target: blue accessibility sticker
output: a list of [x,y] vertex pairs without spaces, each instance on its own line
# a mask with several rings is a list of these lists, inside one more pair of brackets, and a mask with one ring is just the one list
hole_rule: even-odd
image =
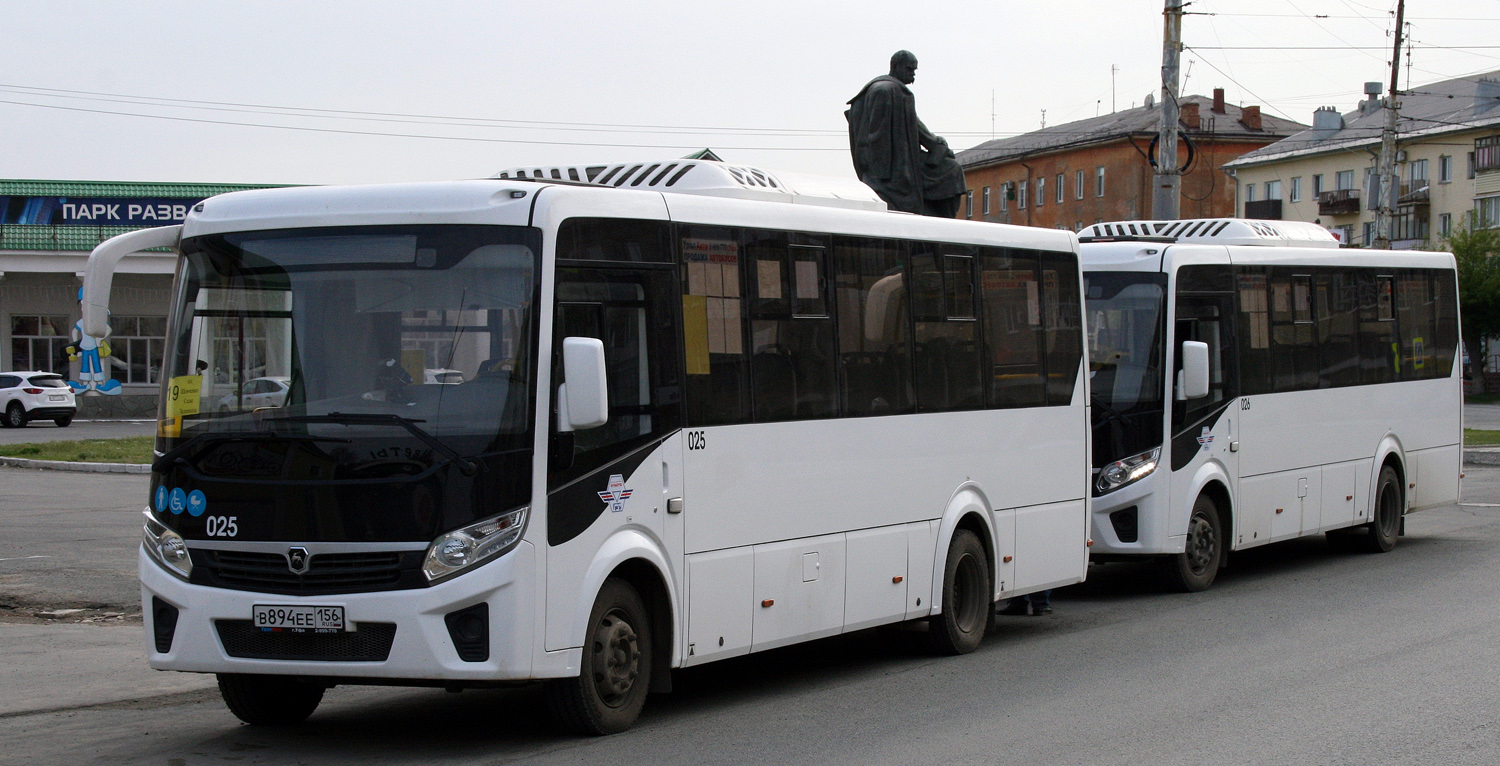
[[173,514],[180,514],[187,508],[187,496],[185,491],[180,488],[173,488],[170,493],[168,505],[170,510]]
[[206,509],[206,498],[203,492],[195,489],[187,495],[187,509],[190,515],[194,517],[202,516]]
[[154,498],[154,507],[158,513],[164,513],[167,509],[169,491],[163,484],[157,487]]

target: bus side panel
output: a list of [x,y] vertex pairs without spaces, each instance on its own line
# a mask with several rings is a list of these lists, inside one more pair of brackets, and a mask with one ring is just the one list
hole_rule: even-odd
[[837,634],[843,629],[845,614],[845,535],[837,534],[814,538],[754,546],[754,610],[751,651],[760,651],[796,642]]
[[1024,508],[1015,510],[1015,525],[1018,554],[1016,558],[1014,591],[1028,592],[1079,582],[1079,572],[1087,566],[1087,548],[1078,542],[1086,537],[1086,518],[1082,499]]
[[1417,469],[1415,476],[1417,480],[1410,503],[1410,510],[1415,511],[1451,504],[1458,502],[1459,486],[1459,475],[1461,471],[1462,451],[1461,444],[1408,452],[1408,461],[1415,462]]
[[846,560],[846,582],[843,630],[850,631],[903,619],[907,606],[908,583],[911,578],[908,566],[908,532],[906,526],[894,526],[851,532],[845,536]]
[[1355,522],[1358,479],[1362,461],[1352,461],[1325,466],[1322,470],[1322,495],[1321,512],[1314,525],[1304,519],[1303,532],[1307,534],[1350,526]]
[[688,587],[688,611],[687,646],[683,665],[690,666],[717,659],[750,653],[752,639],[754,580],[754,549],[747,547],[703,553],[687,557]]

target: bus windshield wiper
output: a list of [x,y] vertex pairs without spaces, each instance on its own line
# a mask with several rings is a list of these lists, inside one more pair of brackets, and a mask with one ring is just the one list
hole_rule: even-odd
[[224,432],[200,434],[192,437],[170,449],[154,459],[151,465],[152,472],[159,473],[163,472],[191,448],[198,445],[213,442],[254,441],[265,441],[269,440],[286,441],[350,443],[349,439],[298,434],[286,434],[264,431],[242,433]]
[[387,413],[344,413],[332,412],[325,415],[309,415],[266,418],[270,422],[305,423],[322,423],[344,425],[379,425],[400,427],[456,465],[465,476],[474,476],[481,464],[472,458],[464,457],[443,443],[430,433],[417,425],[425,420],[407,418],[399,415]]

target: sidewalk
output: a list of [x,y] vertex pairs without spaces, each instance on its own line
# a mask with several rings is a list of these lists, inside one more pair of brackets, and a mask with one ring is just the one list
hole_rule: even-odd
[[171,695],[205,693],[216,686],[213,675],[155,671],[147,666],[144,630],[140,624],[118,625],[62,624],[55,625],[0,624],[0,655],[6,658],[0,665],[0,717],[54,710],[60,710]]

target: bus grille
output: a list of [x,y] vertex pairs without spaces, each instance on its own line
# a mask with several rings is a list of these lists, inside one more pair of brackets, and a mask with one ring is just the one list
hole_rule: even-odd
[[420,569],[423,552],[367,552],[318,554],[310,558],[307,572],[300,574],[290,571],[286,556],[279,553],[221,550],[193,550],[193,581],[200,584],[233,589],[293,595],[310,595],[390,590],[420,587],[425,585]]
[[388,658],[397,627],[394,623],[359,623],[356,631],[329,633],[300,633],[256,628],[250,620],[215,620],[215,626],[226,654],[235,658],[310,661],[380,662]]

